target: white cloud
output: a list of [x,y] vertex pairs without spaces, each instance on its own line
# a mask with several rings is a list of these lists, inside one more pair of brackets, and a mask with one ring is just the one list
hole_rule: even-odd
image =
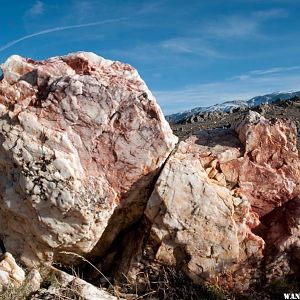
[[222,16],[216,16],[216,21],[208,22],[203,25],[200,31],[203,34],[208,38],[240,38],[247,37],[250,35],[260,35],[260,27],[263,23],[270,19],[274,18],[285,17],[288,15],[286,11],[282,9],[272,9],[266,10],[253,12],[246,15],[245,14]]
[[217,21],[213,23],[208,24],[203,27],[202,32],[206,34],[209,37],[227,38],[240,37],[244,37],[251,34],[256,33],[259,23],[254,19],[248,19],[243,16],[228,16]]
[[[136,63],[143,63],[145,68],[143,69],[148,71],[151,69],[157,70],[158,69],[164,69],[164,70],[172,68],[186,67],[195,64],[195,59],[197,59],[197,64],[201,64],[204,59],[216,59],[231,58],[217,51],[206,42],[195,38],[173,38],[155,43],[140,43],[134,47],[126,48],[112,49],[107,52],[108,55],[118,58],[124,58]],[[145,67],[145,65],[151,63],[150,69]],[[155,60],[156,64],[157,65],[153,66],[153,61]],[[169,63],[177,61],[175,65]]]
[[196,38],[175,38],[167,40],[166,40],[161,43],[160,46],[163,49],[169,50],[176,53],[187,54],[192,54],[200,56],[209,57],[223,57],[223,56],[210,46],[209,47],[208,43],[200,39]]
[[220,49],[218,42],[215,41],[224,39],[228,40],[233,39],[239,39],[256,38],[264,36],[261,29],[261,25],[269,19],[283,17],[287,16],[287,12],[282,9],[271,9],[269,10],[255,11],[248,14],[249,15],[237,14],[239,15],[215,16],[215,21],[210,21],[199,24],[200,30],[191,29],[181,36],[179,36],[167,39],[159,43],[148,45],[140,45],[135,48],[130,50],[126,55],[135,57],[141,61],[146,61],[154,57],[164,59],[177,56],[188,58],[188,55],[193,55],[205,58],[216,59],[236,59],[237,56],[229,53],[224,49]]
[[156,13],[161,11],[164,1],[160,0],[158,1],[154,1],[152,0],[151,2],[141,3],[141,7],[138,12],[143,14],[146,13],[146,14],[151,13]]
[[271,18],[286,17],[288,16],[288,12],[286,10],[282,9],[268,9],[270,10],[266,10],[258,11],[253,14],[254,16],[255,17],[261,20],[267,20]]
[[291,67],[275,67],[267,69],[259,70],[255,70],[250,72],[250,74],[255,75],[261,75],[277,73],[289,72],[290,71],[299,70],[300,68],[300,66],[293,66]]
[[32,7],[27,11],[27,14],[31,16],[35,16],[42,15],[44,13],[45,7],[44,9],[44,4],[43,2],[38,0],[39,1],[36,1]]

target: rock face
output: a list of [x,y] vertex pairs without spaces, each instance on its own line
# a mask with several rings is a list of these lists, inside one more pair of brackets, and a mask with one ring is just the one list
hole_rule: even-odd
[[[262,216],[268,213],[285,202],[292,199],[300,194],[300,164],[297,147],[297,137],[296,126],[290,120],[277,120],[271,121],[264,118],[257,113],[251,112],[245,119],[236,124],[236,130],[241,141],[244,145],[245,152],[243,156],[239,161],[240,163],[237,181],[240,187],[240,191],[250,202],[253,210]],[[230,163],[223,168],[227,170],[225,176],[231,176],[233,165]],[[233,164],[238,163],[233,160]]]
[[96,246],[100,248],[108,247],[117,234],[142,214],[147,198],[147,188],[175,145],[177,141],[151,93],[136,71],[129,65],[106,60],[92,53],[76,53],[61,57],[56,57],[43,61],[35,61],[17,56],[10,57],[2,66],[4,77],[0,83],[0,227],[0,236],[3,240],[7,250],[19,256],[28,266],[34,262],[58,260],[68,262],[69,257],[60,251],[70,251],[81,254],[89,253]]
[[[276,255],[286,249],[286,244],[292,244],[294,249],[299,246],[299,235],[297,227],[291,217],[282,221],[278,224],[279,230],[266,220],[264,225],[260,223],[260,219],[285,202],[294,208],[293,199],[299,192],[299,160],[296,144],[295,126],[286,120],[268,121],[256,113],[252,113],[235,125],[235,129],[203,131],[185,141],[180,143],[176,152],[170,156],[157,182],[146,209],[146,215],[152,224],[150,236],[156,250],[155,259],[165,264],[171,264],[183,269],[196,283],[204,279],[231,289],[245,290],[267,273],[264,263],[266,259],[265,253],[272,254],[267,250],[276,246],[278,250]],[[286,232],[282,224],[290,224],[289,229],[297,233]],[[259,228],[261,237],[255,234]],[[270,262],[269,274],[273,272]]]
[[18,287],[22,284],[25,279],[25,273],[22,268],[19,267],[16,262],[14,258],[10,253],[6,252],[6,253],[0,256],[0,292],[5,289],[11,287]]
[[289,201],[282,206],[275,209],[270,213],[261,219],[261,224],[259,229],[268,247],[266,255],[266,267],[268,271],[266,275],[267,280],[270,282],[283,277],[287,274],[300,274],[300,198],[299,196]]

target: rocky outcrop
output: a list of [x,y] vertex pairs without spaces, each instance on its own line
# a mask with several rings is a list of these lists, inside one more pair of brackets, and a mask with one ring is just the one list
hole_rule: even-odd
[[[172,152],[177,141],[151,93],[136,71],[128,65],[103,59],[95,54],[82,52],[40,61],[13,56],[2,65],[4,76],[0,81],[0,248],[4,254],[0,260],[0,287],[19,286],[26,276],[8,251],[29,267],[44,263],[60,262],[64,264],[74,264],[80,259],[93,259],[96,276],[85,267],[87,281],[106,271],[118,281],[119,277],[134,278],[142,266],[141,258],[182,269],[196,284],[206,280],[229,289],[247,290],[263,278],[267,282],[298,271],[300,242],[299,224],[300,164],[297,148],[296,127],[288,120],[268,120],[253,111],[230,128],[201,131],[182,143]],[[59,271],[54,271],[63,288],[72,290],[85,299],[115,299],[114,297],[82,280]],[[56,297],[59,293],[54,286],[44,290],[39,289],[43,278],[34,269],[28,277],[30,292],[38,291],[32,297]]]
[[29,266],[38,261],[49,262],[54,260],[66,263],[71,259],[74,264],[74,257],[62,254],[62,250],[83,254],[89,253],[94,249],[106,250],[119,232],[141,216],[148,197],[150,184],[177,141],[150,91],[134,69],[129,65],[104,59],[92,53],[76,53],[61,57],[56,57],[43,61],[35,61],[17,56],[10,57],[2,66],[4,77],[0,83],[0,235],[7,249],[19,257]]
[[24,282],[25,278],[25,273],[21,267],[19,267],[14,258],[10,253],[6,252],[6,253],[0,256],[0,292],[1,292],[6,289],[12,287],[18,287]]
[[251,112],[247,117],[236,124],[236,131],[241,142],[243,143],[245,152],[242,158],[237,161],[233,161],[224,166],[225,176],[232,176],[232,170],[237,163],[240,163],[237,182],[239,186],[239,191],[248,199],[251,204],[253,211],[257,212],[259,216],[263,216],[284,203],[300,194],[300,164],[297,147],[297,137],[296,126],[289,120],[285,120],[279,119],[271,121],[266,119],[257,113]]
[[[175,153],[170,156],[156,184],[146,209],[146,215],[152,225],[150,238],[153,249],[156,249],[155,259],[160,262],[176,266],[182,269],[196,282],[207,280],[227,288],[238,290],[247,290],[251,284],[255,284],[264,276],[275,272],[274,253],[268,250],[274,247],[278,250],[276,256],[283,253],[290,257],[286,249],[298,247],[299,242],[297,222],[290,216],[298,213],[294,210],[289,213],[281,214],[286,209],[278,210],[282,221],[272,218],[274,224],[266,219],[265,224],[261,223],[263,216],[267,216],[286,201],[288,206],[296,207],[293,198],[299,193],[300,171],[299,159],[296,144],[296,135],[295,126],[288,120],[269,121],[253,112],[235,125],[235,131],[230,129],[219,129],[200,132],[179,145]],[[265,270],[266,253],[270,262]],[[284,228],[282,224],[289,224],[289,229]],[[280,277],[288,272],[282,271]]]

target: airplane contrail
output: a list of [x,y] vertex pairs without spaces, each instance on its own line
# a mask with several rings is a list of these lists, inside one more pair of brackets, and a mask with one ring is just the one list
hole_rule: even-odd
[[52,28],[41,31],[27,35],[24,36],[18,39],[12,41],[0,47],[0,52],[4,51],[12,46],[30,38],[50,33],[55,32],[62,31],[70,29],[80,28],[94,26],[103,24],[110,23],[118,22],[126,20],[126,18],[121,18],[117,19],[110,19],[102,21],[81,24],[75,25],[64,26]]

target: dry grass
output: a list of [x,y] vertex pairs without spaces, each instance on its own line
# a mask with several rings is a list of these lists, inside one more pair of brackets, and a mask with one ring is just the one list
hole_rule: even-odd
[[[120,296],[117,289],[115,287],[105,275],[93,264],[88,260],[82,256],[73,252],[70,252],[64,251],[60,253],[71,255],[75,256],[79,258],[91,266],[91,267],[97,271],[101,278],[103,278],[109,286],[109,289],[112,290],[114,295],[118,298],[120,298]],[[73,272],[75,276],[79,277],[73,269]]]
[[[103,273],[97,268],[99,275],[104,283],[103,285],[110,293],[119,298],[134,300],[145,299],[166,299],[171,300],[175,299],[190,300],[196,299],[207,300],[223,300],[228,299],[221,291],[213,287],[207,285],[199,286],[194,285],[183,273],[171,268],[161,267],[154,277],[151,267],[150,266],[147,272],[138,274],[137,282],[129,282],[129,280],[125,280],[125,283],[113,285]],[[37,293],[32,293],[26,280],[20,288],[10,288],[0,295],[0,300],[46,299],[57,300],[84,300],[84,298],[77,289],[76,285],[71,283],[67,286],[62,286],[54,274],[49,267],[42,267],[40,271],[43,281],[41,288]],[[72,272],[74,276],[80,277],[73,267]],[[95,268],[97,267],[88,262]],[[86,259],[81,257],[85,262]]]
[[[182,272],[170,267],[160,266],[148,266],[144,272],[139,273],[135,282],[131,281],[124,276],[124,283],[114,284],[99,270],[99,279],[102,279],[102,287],[118,298],[133,300],[138,300],[142,299],[153,300],[220,300],[251,299],[247,296],[235,297],[213,286],[207,284],[199,285],[194,285],[188,277]],[[72,282],[66,286],[62,286],[53,272],[53,269],[46,267],[39,268],[43,281],[41,288],[37,293],[32,293],[27,280],[18,288],[10,288],[0,295],[1,300],[45,299],[54,300],[83,300],[85,299],[76,285]],[[299,292],[299,286],[297,282],[287,283],[287,281],[275,281],[265,290],[251,295],[256,299],[277,299],[278,296],[282,296],[283,292],[292,291]],[[73,268],[72,275],[78,277],[78,272]],[[97,267],[88,262],[95,268]]]
[[30,290],[27,283],[25,282],[18,288],[16,288],[12,287],[0,294],[0,299],[3,300],[23,300],[27,298],[31,291]]
[[152,299],[171,300],[175,299],[186,300],[225,300],[229,299],[224,292],[217,288],[209,285],[194,285],[191,281],[184,273],[173,268],[161,266],[158,272],[152,272],[150,265],[148,270],[139,274],[138,275],[136,282],[131,282],[125,278],[125,283],[119,284],[114,287],[118,289],[119,295],[121,295],[127,299],[135,300],[142,299]]
[[287,278],[284,280],[276,280],[270,283],[267,289],[268,294],[271,296],[271,299],[278,299],[282,298],[284,293],[300,293],[300,285],[299,278],[294,277],[292,278]]
[[[148,266],[146,271],[138,274],[136,282],[132,282],[124,276],[125,282],[113,285],[106,276],[105,277],[99,269],[99,275],[106,284],[102,284],[110,293],[119,298],[130,300],[138,300],[142,299],[153,300],[221,300],[248,299],[278,299],[287,291],[299,292],[299,283],[294,280],[290,282],[285,280],[273,282],[263,291],[252,293],[252,297],[239,295],[237,298],[213,286],[207,285],[194,285],[188,277],[182,272],[170,267],[161,266],[153,270],[153,266]],[[10,288],[0,295],[1,300],[45,299],[54,300],[85,300],[73,282],[63,287],[49,267],[41,267],[40,271],[43,281],[41,288],[38,293],[31,293],[27,280],[18,288]],[[72,275],[80,277],[73,267]]]

